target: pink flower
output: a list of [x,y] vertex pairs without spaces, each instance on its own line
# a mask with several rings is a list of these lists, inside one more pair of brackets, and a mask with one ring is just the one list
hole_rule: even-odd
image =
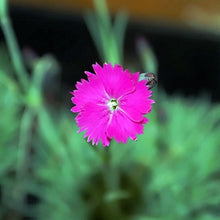
[[108,146],[113,138],[118,142],[126,143],[128,138],[128,137],[135,141],[137,138],[136,134],[142,134],[144,128],[143,124],[147,123],[148,119],[143,116],[151,111],[153,100],[149,99],[151,95],[152,91],[150,91],[146,85],[146,80],[138,81],[139,77],[139,73],[132,74],[128,69],[124,71],[122,67],[117,64],[113,67],[110,62],[102,67],[97,63],[93,65],[93,67],[95,74],[85,71],[89,81],[83,79],[79,82],[76,83],[76,89],[70,94],[73,94],[72,101],[75,105],[71,110],[73,112],[78,114],[76,118],[75,117],[76,122],[80,128],[78,132],[86,131],[84,137],[88,137],[87,141],[92,141],[92,145],[98,144],[101,139],[103,146]]

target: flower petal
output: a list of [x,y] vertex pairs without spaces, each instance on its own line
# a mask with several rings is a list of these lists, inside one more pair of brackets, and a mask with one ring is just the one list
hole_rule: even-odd
[[107,128],[107,135],[110,139],[115,138],[116,141],[119,142],[126,143],[128,137],[132,139],[132,140],[136,140],[137,138],[136,134],[142,134],[144,126],[142,125],[145,123],[147,123],[148,119],[144,118],[142,122],[138,123],[134,122],[127,117],[124,113],[119,110],[118,110],[114,112],[108,127]]
[[152,103],[154,103],[154,101],[148,98],[151,96],[151,92],[146,85],[146,81],[145,80],[141,80],[143,81],[138,82],[136,86],[136,90],[132,93],[130,93],[122,97],[119,102],[119,108],[132,120],[136,122],[138,122],[142,121],[144,117],[143,114],[146,114],[150,112],[152,107]]
[[80,81],[82,82],[77,82],[76,86],[77,90],[74,90],[72,93],[74,97],[71,98],[72,102],[76,105],[70,110],[73,112],[80,112],[83,105],[88,102],[100,103],[106,103],[106,100],[109,99],[106,93],[103,85],[101,81],[98,79],[94,77],[91,77],[89,81],[83,80]]
[[113,68],[110,63],[108,64],[104,64],[103,69],[100,65],[96,64],[92,66],[97,75],[103,83],[104,86],[106,91],[110,97],[118,99],[120,97],[126,94],[131,92],[135,89],[134,85],[135,83],[131,73],[127,70],[123,72],[123,68],[120,65],[116,64]]
[[92,144],[98,144],[101,139],[103,146],[108,146],[111,140],[107,137],[106,132],[110,116],[110,111],[108,107],[109,106],[99,105],[95,103],[89,102],[84,105],[81,111],[77,116],[76,119],[77,125],[81,128],[80,131],[86,131],[85,136],[86,137],[88,137],[88,142],[92,140]]

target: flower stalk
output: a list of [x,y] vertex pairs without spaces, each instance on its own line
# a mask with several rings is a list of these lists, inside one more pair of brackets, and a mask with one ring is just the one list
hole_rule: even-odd
[[12,61],[13,67],[14,65],[15,72],[20,83],[24,91],[25,90],[26,92],[28,85],[28,75],[26,71],[25,67],[23,63],[22,58],[17,41],[14,31],[12,27],[10,19],[8,15],[8,4],[6,0],[1,0],[0,3],[0,22],[6,42]]

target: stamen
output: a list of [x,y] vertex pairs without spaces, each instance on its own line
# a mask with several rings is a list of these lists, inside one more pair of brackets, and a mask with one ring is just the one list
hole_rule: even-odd
[[118,101],[115,99],[111,99],[108,104],[108,106],[109,106],[111,111],[113,111],[117,109],[118,107]]

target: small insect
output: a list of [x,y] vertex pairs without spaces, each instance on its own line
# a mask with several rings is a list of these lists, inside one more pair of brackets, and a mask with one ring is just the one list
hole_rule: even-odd
[[157,78],[156,74],[148,72],[144,73],[141,73],[139,77],[139,81],[142,80],[147,80],[147,83],[146,84],[149,88],[150,89],[156,86],[157,84]]

